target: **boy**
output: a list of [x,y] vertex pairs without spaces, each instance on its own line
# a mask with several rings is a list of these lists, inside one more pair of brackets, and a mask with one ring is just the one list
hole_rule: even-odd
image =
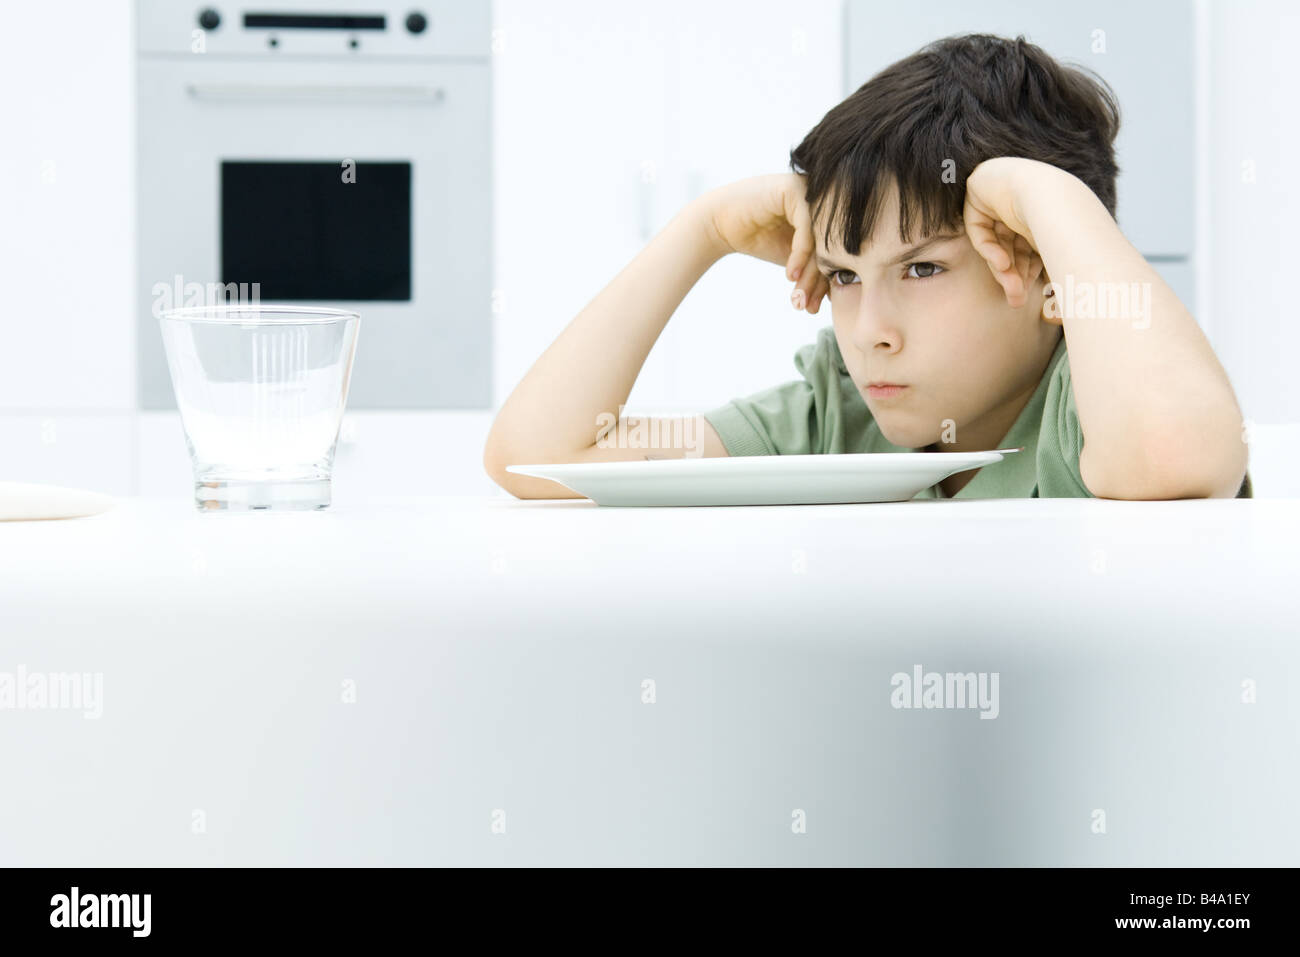
[[[937,41],[879,73],[826,115],[791,154],[792,174],[753,177],[708,192],[687,205],[573,321],[532,367],[498,413],[487,440],[483,463],[494,480],[517,497],[578,498],[558,483],[504,471],[507,464],[725,455],[961,451],[1024,447],[1000,462],[951,476],[918,497],[1090,497],[1150,499],[1251,496],[1241,414],[1227,376],[1193,317],[1119,230],[1114,219],[1118,106],[1108,86],[1079,68],[1063,66],[1026,40],[967,34]],[[654,342],[685,294],[715,261],[734,251],[786,266],[794,307],[816,314],[824,297],[831,302],[832,323],[794,358],[802,377],[688,419],[615,421]],[[607,439],[614,431],[654,437],[634,448]]]

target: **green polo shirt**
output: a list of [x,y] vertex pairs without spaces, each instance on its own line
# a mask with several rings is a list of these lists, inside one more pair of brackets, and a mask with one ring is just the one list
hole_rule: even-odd
[[[798,348],[793,363],[803,378],[765,389],[701,414],[715,429],[731,456],[900,452],[924,451],[894,445],[884,438],[865,401],[848,374],[831,325],[819,330],[815,342]],[[954,498],[1094,497],[1083,482],[1079,468],[1082,437],[1072,387],[1065,340],[1062,336],[1032,397],[996,449],[1024,447],[998,462],[981,467]],[[947,498],[938,483],[918,493],[917,498]],[[1254,497],[1247,472],[1237,498]]]

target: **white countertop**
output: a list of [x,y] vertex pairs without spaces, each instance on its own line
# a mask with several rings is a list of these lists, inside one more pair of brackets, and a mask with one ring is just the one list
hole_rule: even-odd
[[[0,751],[10,784],[0,795],[2,865],[579,863],[1052,864],[1182,865],[1293,864],[1300,858],[1300,710],[1294,677],[1300,670],[1300,500],[1125,502],[1094,500],[915,501],[897,504],[732,508],[600,508],[585,500],[340,497],[323,513],[198,513],[186,501],[124,498],[116,510],[87,519],[0,524],[0,673],[98,674],[103,684],[97,719],[73,709],[0,708]],[[892,708],[891,675],[923,671],[998,673],[1000,704],[996,721],[969,710]],[[1107,833],[1093,833],[1097,809],[1106,811]],[[1243,682],[1254,682],[1256,702],[1242,703]]]

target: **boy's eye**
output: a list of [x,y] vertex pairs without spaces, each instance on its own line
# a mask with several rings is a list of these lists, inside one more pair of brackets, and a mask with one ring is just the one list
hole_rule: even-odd
[[933,277],[943,271],[943,268],[932,262],[916,262],[907,265],[904,278],[917,279],[924,279]]
[[[906,264],[904,278],[914,280],[931,278],[945,271],[944,267],[932,262],[916,262]],[[832,287],[851,285],[857,282],[856,274],[847,270],[837,269],[824,273],[828,282]]]

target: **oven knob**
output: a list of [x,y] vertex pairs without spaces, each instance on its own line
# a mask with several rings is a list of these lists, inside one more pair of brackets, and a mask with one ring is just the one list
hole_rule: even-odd
[[412,12],[407,17],[405,23],[406,27],[411,34],[420,34],[427,28],[427,19],[422,13],[416,12]]
[[214,30],[220,25],[220,14],[214,9],[210,8],[206,8],[199,13],[198,22],[201,27],[206,30]]

